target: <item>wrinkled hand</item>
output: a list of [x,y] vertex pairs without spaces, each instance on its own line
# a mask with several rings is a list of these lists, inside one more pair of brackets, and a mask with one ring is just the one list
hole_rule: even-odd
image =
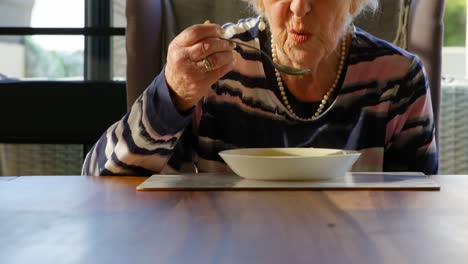
[[235,61],[235,55],[233,50],[235,46],[231,43],[217,38],[222,36],[222,28],[216,24],[205,24],[193,25],[179,34],[170,44],[168,48],[167,62],[165,70],[165,75],[167,83],[171,92],[172,98],[178,110],[183,111],[189,109],[197,104],[200,99],[207,94],[211,86],[223,76],[233,69]]

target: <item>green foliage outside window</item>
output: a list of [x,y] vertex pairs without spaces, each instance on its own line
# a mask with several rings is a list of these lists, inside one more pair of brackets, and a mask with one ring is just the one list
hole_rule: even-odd
[[29,37],[25,37],[24,42],[26,49],[26,69],[25,78],[31,78],[38,77],[48,79],[54,79],[71,77],[74,78],[83,78],[83,66],[84,64],[83,51],[69,52],[53,51],[45,50],[38,45]]
[[466,29],[465,31],[466,23],[466,0],[446,0],[445,12],[444,23],[445,28],[444,37],[444,46],[465,46],[465,39]]

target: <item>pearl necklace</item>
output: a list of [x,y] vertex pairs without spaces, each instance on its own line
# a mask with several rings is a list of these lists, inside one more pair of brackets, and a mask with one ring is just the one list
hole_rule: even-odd
[[[339,81],[343,70],[346,52],[347,37],[347,33],[343,38],[341,44],[341,51],[339,63],[337,72],[335,80],[333,84],[324,96],[319,106],[313,116],[309,118],[304,118],[300,117],[295,113],[290,104],[288,100],[286,95],[284,86],[280,72],[275,68],[275,74],[280,93],[284,103],[287,109],[293,117],[302,121],[307,121],[314,120],[319,117],[327,104]],[[278,63],[277,58],[276,47],[272,40],[271,48],[272,50],[272,56],[274,61]],[[273,35],[272,38],[273,41]]]

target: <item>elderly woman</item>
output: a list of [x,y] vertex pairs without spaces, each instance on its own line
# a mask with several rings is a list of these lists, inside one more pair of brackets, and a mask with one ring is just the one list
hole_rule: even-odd
[[[180,171],[228,171],[227,167],[217,153],[224,149],[251,147],[320,147],[358,150],[363,154],[353,168],[356,171],[418,171],[434,175],[438,168],[438,155],[435,142],[433,116],[428,83],[420,58],[373,36],[352,25],[353,18],[362,11],[377,7],[377,0],[249,0],[260,17],[241,20],[236,24],[229,23],[222,27],[216,24],[201,24],[190,27],[177,36],[168,47],[167,65],[123,118],[108,129],[87,156],[83,169],[83,175],[144,175]],[[253,46],[270,54],[276,62],[298,68],[309,69],[310,73],[303,76],[289,75],[278,71],[259,51],[229,42],[220,38],[227,38]]]

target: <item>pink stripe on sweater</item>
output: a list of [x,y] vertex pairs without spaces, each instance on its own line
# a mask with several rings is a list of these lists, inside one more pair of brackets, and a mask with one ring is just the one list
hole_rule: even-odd
[[[388,55],[386,56],[379,57],[372,61],[360,62],[360,63],[349,66],[347,72],[344,84],[349,85],[355,83],[363,83],[372,81],[377,80],[386,80],[400,78],[406,74],[411,63],[410,59],[401,55]],[[380,67],[376,67],[377,64]]]
[[261,61],[251,60],[247,60],[243,59],[241,55],[239,53],[235,53],[235,54],[237,61],[233,70],[238,72],[243,75],[249,77],[264,77],[265,75]]
[[[273,118],[278,118],[279,116],[273,113],[265,111],[259,108],[254,108],[250,106],[243,103],[242,99],[236,96],[232,96],[225,94],[221,95],[217,95],[212,92],[211,91],[207,97],[211,99],[214,99],[217,104],[228,103],[235,105],[236,105],[241,109],[246,112],[250,113],[254,113],[263,116],[269,116]],[[287,111],[279,105],[277,106],[282,108],[280,111]]]
[[430,100],[430,95],[429,94],[420,97],[414,102],[413,102],[403,114],[395,116],[387,125],[386,136],[386,143],[388,143],[394,134],[400,133],[403,127],[408,120],[416,120],[428,116],[432,116],[432,106]]
[[389,101],[385,101],[373,106],[370,106],[366,107],[366,110],[369,110],[375,113],[388,113],[388,110],[390,106],[390,102]]
[[359,97],[363,96],[368,92],[364,89],[360,89],[355,91],[354,92],[342,94],[338,95],[337,100],[344,101],[355,101],[356,98]]

